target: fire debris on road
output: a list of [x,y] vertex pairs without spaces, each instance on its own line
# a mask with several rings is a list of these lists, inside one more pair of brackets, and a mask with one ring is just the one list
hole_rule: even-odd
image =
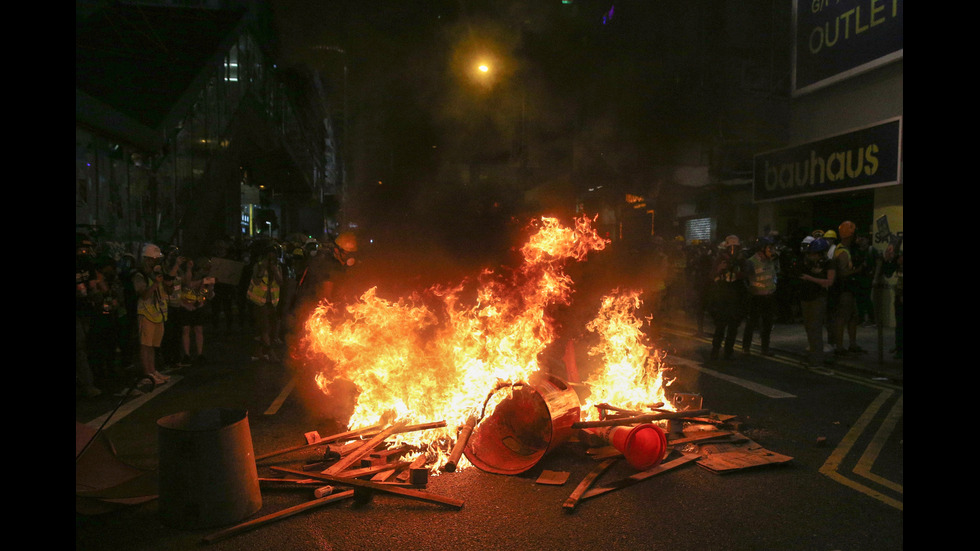
[[[595,467],[582,479],[561,506],[569,514],[585,501],[622,489],[685,465],[693,463],[715,474],[725,474],[744,469],[789,462],[791,457],[769,451],[734,429],[740,426],[736,416],[713,413],[704,408],[676,411],[657,410],[663,404],[655,404],[648,413],[601,404],[603,412],[601,421],[579,421],[572,424],[576,431],[568,440],[581,445],[586,455],[597,462]],[[446,422],[440,421],[410,425],[401,422],[381,424],[322,437],[314,431],[304,434],[307,443],[255,456],[255,469],[266,468],[280,475],[257,478],[263,488],[294,487],[312,491],[314,498],[306,502],[225,528],[204,537],[203,542],[213,543],[296,515],[350,499],[363,505],[378,492],[459,510],[465,505],[463,500],[426,491],[430,469],[436,465],[423,449],[393,441],[398,434],[445,428]],[[637,471],[631,475],[597,486],[603,475],[623,457]],[[111,502],[117,505],[139,504],[155,497],[142,483],[140,495],[122,496],[110,488]],[[325,447],[315,458],[289,462],[290,466],[266,464],[270,459]],[[570,477],[568,472],[543,472],[536,483],[563,485]],[[467,424],[460,428],[455,448],[461,447],[474,428]],[[106,449],[98,461],[104,461],[113,447],[107,443],[92,449]],[[88,501],[106,492],[90,490],[83,492]],[[666,431],[655,425],[655,421],[669,424]],[[661,436],[661,440],[643,438]],[[456,471],[440,468],[443,473]],[[339,492],[336,487],[350,487]],[[416,454],[412,461],[404,458]]]
[[[587,455],[598,462],[595,468],[585,476],[562,505],[565,512],[572,512],[583,502],[632,485],[693,462],[713,473],[723,474],[747,468],[783,463],[793,458],[766,450],[739,432],[726,429],[735,416],[719,415],[700,408],[692,411],[650,413],[637,416],[611,417],[599,422],[582,422],[580,437],[573,439],[584,445]],[[375,426],[321,438],[315,433],[307,433],[307,444],[258,456],[257,462],[297,451],[320,447],[327,447],[322,457],[295,467],[272,465],[267,468],[286,477],[262,478],[263,485],[295,485],[320,490],[311,501],[227,528],[205,537],[204,542],[214,542],[307,511],[348,499],[361,503],[371,500],[375,491],[456,509],[462,508],[465,501],[425,491],[429,473],[429,459],[423,451],[411,462],[401,458],[416,451],[413,447],[390,442],[389,438],[398,433],[444,427],[444,421],[408,426],[400,422],[381,428]],[[662,450],[633,449],[636,443],[625,437],[606,441],[587,430],[598,424],[620,428],[632,434],[649,426],[649,420],[670,419],[672,431],[665,433],[667,447]],[[636,453],[653,453],[657,456],[653,465],[624,478],[595,486],[603,474],[622,458],[631,461]],[[543,472],[536,483],[564,484],[570,473]],[[337,492],[325,483],[351,487],[350,491]],[[464,426],[460,431],[463,437],[469,428]],[[646,422],[637,424],[638,417]]]

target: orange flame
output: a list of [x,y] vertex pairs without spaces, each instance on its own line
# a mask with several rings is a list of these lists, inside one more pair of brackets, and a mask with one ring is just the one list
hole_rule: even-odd
[[[640,291],[632,290],[621,294],[617,293],[604,297],[598,316],[586,326],[588,330],[598,334],[600,342],[588,351],[591,356],[602,356],[601,367],[586,380],[586,385],[590,388],[589,405],[610,404],[626,409],[644,411],[657,402],[669,407],[664,388],[669,384],[664,379],[663,361],[664,353],[653,349],[646,341],[646,336],[642,330],[642,321],[634,315],[641,305]],[[590,420],[598,418],[598,409],[586,406],[583,410],[583,416]]]
[[[562,268],[569,260],[584,261],[589,252],[603,250],[608,244],[592,227],[592,218],[580,217],[570,229],[552,218],[541,218],[531,224],[536,231],[521,249],[524,264],[507,277],[485,270],[477,280],[475,290],[465,282],[453,287],[435,287],[392,301],[379,297],[374,287],[343,308],[323,300],[306,322],[306,343],[309,350],[326,358],[316,378],[318,386],[329,395],[332,383],[340,379],[355,383],[358,392],[349,427],[367,426],[392,417],[414,423],[446,420],[446,429],[400,435],[402,442],[423,447],[444,462],[454,441],[457,428],[485,413],[486,404],[496,388],[526,382],[540,367],[538,357],[557,337],[549,306],[569,303],[574,284]],[[604,300],[601,314],[588,328],[602,337],[606,367],[588,381],[597,397],[626,404],[647,403],[660,396],[655,390],[657,362],[650,357],[630,307],[640,299],[635,294]],[[458,469],[469,465],[464,459]]]

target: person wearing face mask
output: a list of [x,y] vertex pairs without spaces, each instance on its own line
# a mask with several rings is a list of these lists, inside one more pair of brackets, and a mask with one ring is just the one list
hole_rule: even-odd
[[773,240],[768,237],[760,237],[756,243],[756,252],[745,261],[745,278],[748,294],[748,311],[743,335],[742,348],[743,354],[749,355],[755,330],[759,328],[761,351],[763,355],[772,355],[769,348],[775,310],[775,297],[777,278],[777,270],[775,261],[775,249]]
[[165,324],[169,314],[168,298],[173,288],[177,265],[173,266],[169,272],[165,273],[162,264],[164,255],[156,244],[148,244],[143,248],[141,268],[133,274],[133,287],[138,296],[137,305],[140,351],[140,361],[144,375],[152,380],[156,385],[165,383],[170,379],[156,370],[156,354],[163,341]]
[[735,235],[729,235],[720,245],[711,270],[711,286],[709,291],[708,308],[714,322],[714,329],[710,359],[717,360],[724,345],[724,359],[729,360],[734,358],[734,346],[740,324],[745,314],[746,287],[745,283],[744,256],[739,238]]

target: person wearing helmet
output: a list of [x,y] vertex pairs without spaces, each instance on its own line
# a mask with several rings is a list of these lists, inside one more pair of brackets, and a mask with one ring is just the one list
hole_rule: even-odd
[[742,343],[742,352],[746,355],[751,354],[751,345],[755,329],[759,328],[761,351],[763,355],[771,355],[769,348],[771,334],[776,306],[775,301],[776,283],[775,242],[770,237],[760,237],[756,243],[756,252],[745,261],[744,273],[748,291],[748,308]]
[[[835,294],[834,300],[835,304],[833,320],[835,356],[843,356],[850,354],[862,354],[867,352],[857,344],[857,333],[858,319],[856,298],[859,290],[857,287],[859,283],[855,277],[857,270],[853,262],[851,251],[854,239],[854,226],[853,222],[848,221],[841,224],[839,228],[841,238],[833,252],[832,259],[836,273],[835,282],[831,292]],[[849,346],[844,348],[844,338],[847,334]]]
[[825,256],[830,245],[825,238],[817,238],[809,243],[805,257],[801,278],[800,301],[804,328],[808,339],[809,349],[807,364],[810,368],[822,365],[824,358],[824,346],[823,337],[828,310],[827,305],[828,291],[834,283],[835,275],[834,263]]
[[734,346],[740,324],[744,317],[746,296],[745,273],[743,268],[744,256],[739,238],[735,235],[729,235],[719,246],[711,271],[711,284],[707,301],[707,308],[713,319],[715,327],[712,340],[711,359],[717,359],[724,345],[724,359],[728,360],[734,358]]
[[321,288],[321,296],[333,301],[338,291],[337,287],[340,283],[344,273],[357,263],[353,255],[358,251],[356,236],[350,232],[345,232],[340,234],[334,239],[332,247],[332,255],[327,263],[326,278]]
[[355,261],[352,255],[357,251],[357,243],[356,238],[353,233],[347,232],[340,234],[334,241],[334,257],[342,264],[348,266],[353,266]]
[[828,241],[829,247],[827,254],[827,258],[833,258],[834,254],[838,241],[838,236],[836,232],[832,229],[822,233],[823,238]]
[[258,333],[257,337],[258,343],[256,351],[252,356],[252,360],[280,361],[273,347],[273,342],[278,334],[278,308],[283,280],[282,270],[277,255],[278,249],[270,244],[256,249],[257,255],[247,291],[247,296],[253,311],[255,323]]
[[808,251],[809,245],[817,238],[811,235],[807,235],[802,241],[800,245],[800,252],[805,255]]
[[137,309],[140,350],[139,354],[140,362],[144,375],[149,378],[156,384],[166,383],[170,378],[156,371],[156,354],[162,343],[164,335],[165,323],[168,317],[168,300],[176,274],[177,264],[173,265],[170,273],[164,273],[162,263],[165,256],[157,245],[150,243],[144,246],[141,256],[141,267],[132,275],[133,287],[137,295]]

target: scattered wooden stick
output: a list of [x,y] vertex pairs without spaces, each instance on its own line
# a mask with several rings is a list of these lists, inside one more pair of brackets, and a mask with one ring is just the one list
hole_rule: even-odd
[[581,497],[604,472],[616,462],[618,458],[610,458],[599,463],[579,484],[563,504],[563,509],[567,512],[571,512],[577,506],[581,499]]
[[[347,440],[352,440],[367,436],[372,436],[383,429],[384,425],[379,424],[373,426],[340,433],[326,437],[319,441],[314,443],[295,446],[261,455],[256,457],[256,461],[260,461],[273,457],[311,448],[323,446],[335,442]],[[446,421],[437,421],[405,426],[391,434],[398,434],[446,427]]]
[[[310,476],[339,484],[353,486],[359,488],[389,493],[416,500],[433,503],[459,509],[463,507],[463,501],[447,497],[440,496],[429,493],[391,485],[378,483],[328,474],[322,473]],[[281,472],[308,475],[300,471],[275,466],[271,468]]]
[[446,472],[453,472],[455,471],[461,456],[470,436],[474,429],[476,422],[476,417],[470,416],[460,431],[457,440],[446,463],[443,465],[442,470]]
[[672,445],[682,444],[723,437],[730,436],[734,433],[730,431],[722,431],[714,430],[712,431],[700,431],[680,438],[672,439],[668,439],[668,445],[674,446]]
[[355,450],[338,461],[322,472],[325,474],[336,474],[346,469],[366,455],[370,453],[382,442],[396,430],[404,428],[404,423],[396,423],[378,433]]
[[709,413],[709,410],[704,409],[702,410],[697,410],[673,412],[667,412],[611,419],[600,421],[586,421],[576,422],[571,425],[572,429],[607,427],[608,426],[616,426],[645,423],[657,420],[672,419],[681,419],[704,414]]
[[[354,478],[359,478],[367,476],[372,476],[387,471],[399,471],[407,468],[411,463],[406,461],[401,461],[401,462],[379,465],[356,469],[351,469],[343,472],[343,477]],[[329,473],[329,468],[326,472],[329,474],[337,474],[335,473]]]
[[401,482],[405,482],[410,480],[412,471],[423,468],[429,460],[425,453],[422,453],[413,460],[409,467],[397,475],[397,480]]
[[346,491],[330,495],[317,499],[258,518],[239,524],[204,537],[203,541],[206,543],[212,543],[259,527],[284,518],[348,498],[352,498],[355,495],[353,490]]
[[619,480],[607,486],[593,489],[588,491],[581,496],[582,501],[593,498],[603,494],[630,486],[651,477],[662,473],[690,462],[702,458],[697,454],[684,454],[683,456],[667,463],[662,463],[648,469]]
[[321,481],[310,478],[303,479],[287,478],[269,478],[259,477],[258,480],[260,484],[264,484],[288,486],[306,486],[316,484],[321,484]]
[[[610,405],[611,404],[602,403],[595,406],[598,409],[612,411],[632,415],[640,415],[649,414],[647,412],[626,409]],[[648,406],[651,410],[662,411],[664,410],[657,409],[664,406],[664,402],[657,402]]]
[[375,426],[363,428],[336,434],[322,439],[314,443],[295,446],[264,454],[256,457],[256,462],[273,457],[290,453],[301,450],[317,447],[324,446],[337,441],[355,439],[361,436],[375,431],[380,429],[383,425],[375,425]]

